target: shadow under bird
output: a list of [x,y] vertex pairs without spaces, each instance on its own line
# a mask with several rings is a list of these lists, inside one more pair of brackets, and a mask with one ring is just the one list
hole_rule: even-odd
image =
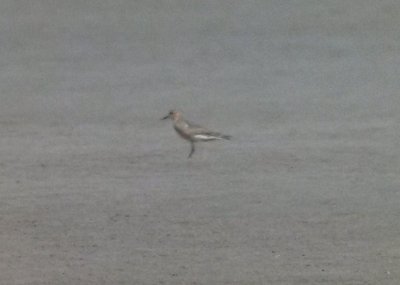
[[164,120],[170,118],[173,122],[173,126],[178,135],[184,139],[190,142],[191,146],[190,152],[188,158],[192,156],[195,151],[195,142],[202,141],[211,141],[224,139],[229,140],[232,136],[222,134],[218,132],[211,131],[201,126],[192,123],[184,119],[181,112],[171,110],[166,116],[161,119]]

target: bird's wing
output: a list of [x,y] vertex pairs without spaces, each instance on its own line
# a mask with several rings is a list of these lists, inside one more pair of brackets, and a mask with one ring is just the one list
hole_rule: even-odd
[[188,126],[188,132],[193,135],[198,134],[209,134],[214,133],[206,128],[196,124],[189,122],[186,121],[186,122]]

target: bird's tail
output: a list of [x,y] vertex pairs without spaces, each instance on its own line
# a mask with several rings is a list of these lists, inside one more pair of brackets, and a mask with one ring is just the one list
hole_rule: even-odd
[[233,136],[227,135],[220,135],[220,138],[227,140],[230,140],[232,137]]
[[[208,133],[204,135],[209,137],[207,138],[210,140],[222,139],[229,140],[231,139],[231,136],[230,135],[226,135],[216,132],[208,132]],[[200,134],[199,136],[201,136]]]

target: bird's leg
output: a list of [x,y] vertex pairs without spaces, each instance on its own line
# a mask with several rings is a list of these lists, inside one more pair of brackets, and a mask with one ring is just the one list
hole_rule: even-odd
[[189,159],[193,154],[195,151],[194,141],[193,143],[191,140],[190,144],[191,142],[191,150],[188,156]]

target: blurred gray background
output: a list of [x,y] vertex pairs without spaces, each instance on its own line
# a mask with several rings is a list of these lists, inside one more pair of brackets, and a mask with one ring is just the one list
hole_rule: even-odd
[[[364,284],[400,284],[400,180],[399,175],[400,71],[400,3],[395,0],[315,1],[311,0],[221,1],[131,1],[127,0],[95,1],[5,0],[0,5],[0,284]],[[158,120],[171,109],[181,110],[188,119],[234,136],[232,141],[200,144],[192,159],[188,160],[189,144],[179,139],[168,122]]]

